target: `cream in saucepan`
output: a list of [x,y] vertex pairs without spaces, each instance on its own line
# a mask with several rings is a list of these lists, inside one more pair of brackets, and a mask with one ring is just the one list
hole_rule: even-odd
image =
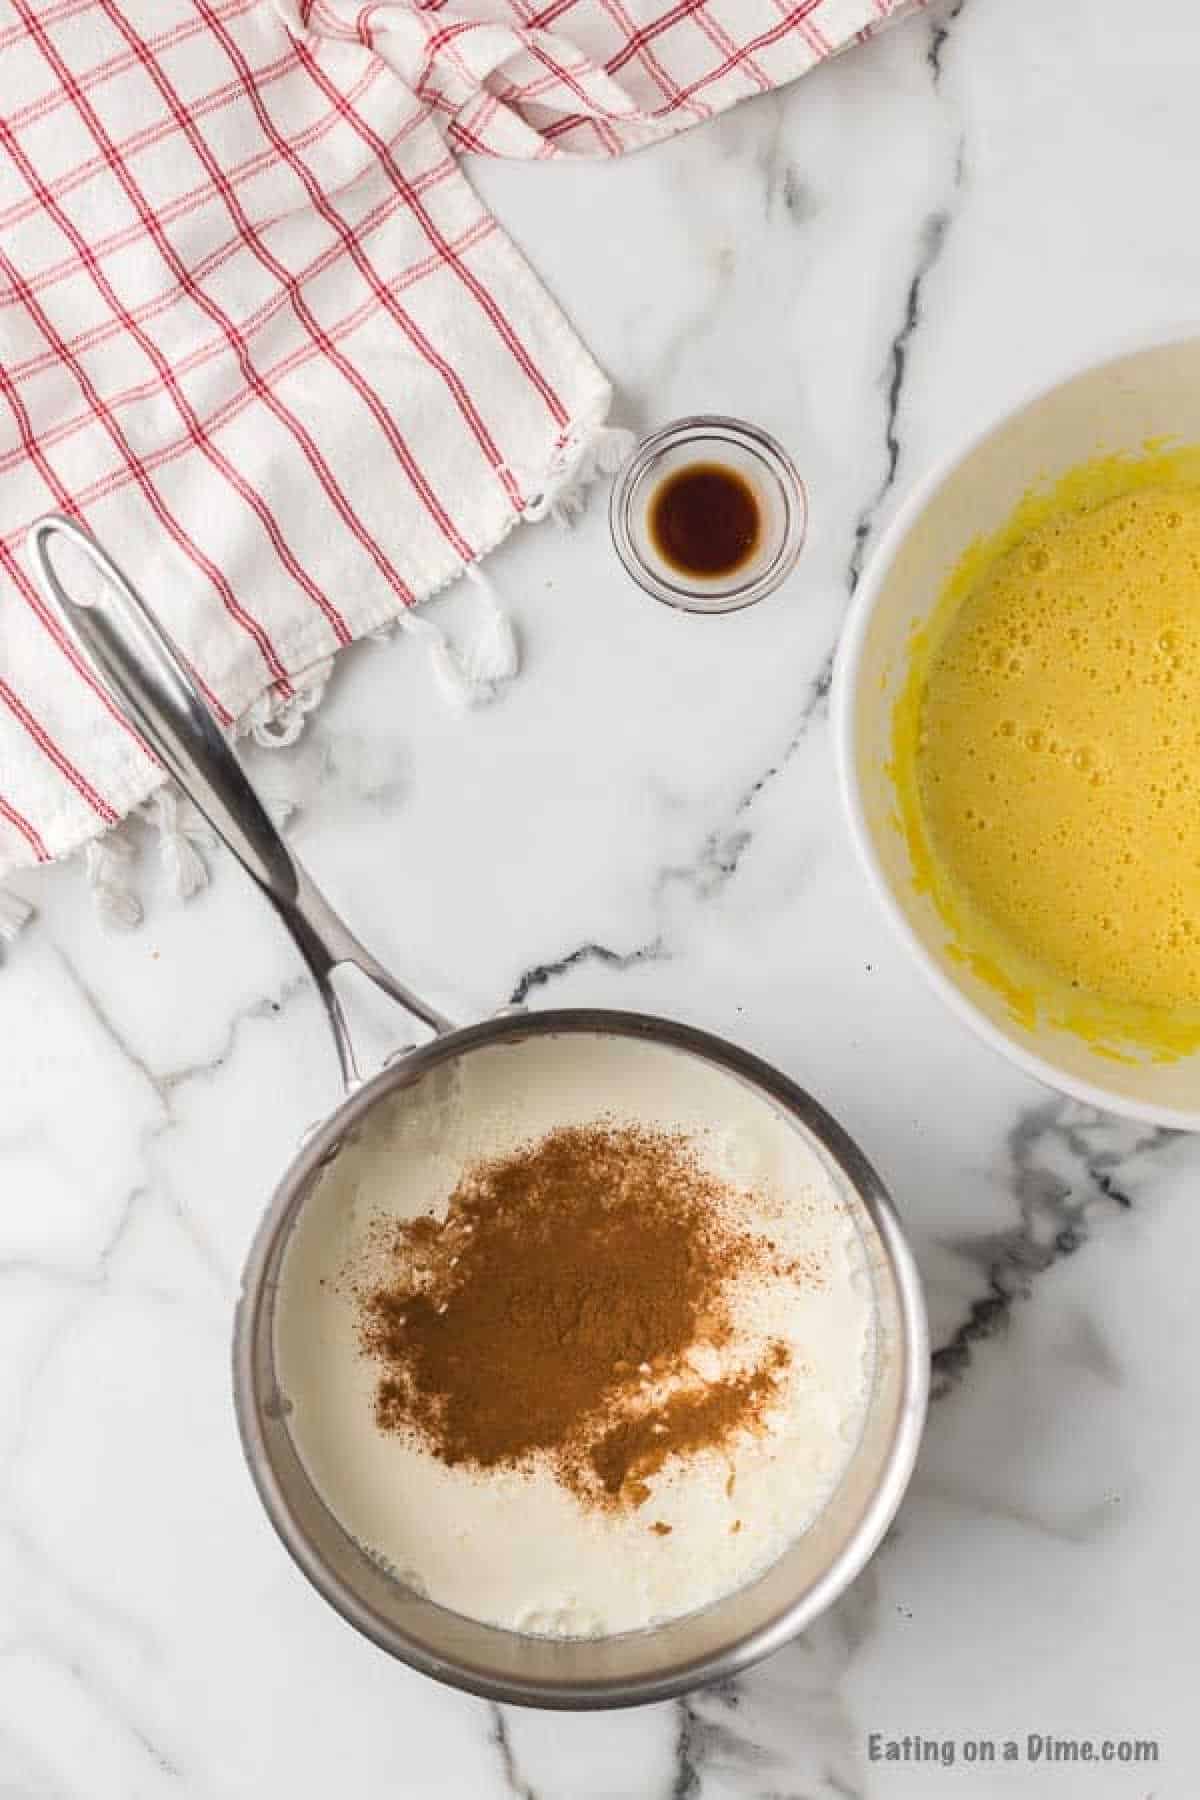
[[[707,1605],[761,1573],[814,1521],[836,1487],[861,1435],[874,1369],[874,1312],[865,1251],[835,1174],[786,1115],[737,1079],[692,1056],[625,1037],[564,1033],[490,1047],[440,1067],[371,1112],[305,1202],[284,1258],[276,1314],[276,1364],[295,1445],[319,1493],[349,1534],[402,1580],[451,1610],[510,1629],[551,1636],[602,1636],[657,1624]],[[639,1361],[614,1354],[628,1338]],[[595,1363],[612,1355],[611,1380]]]

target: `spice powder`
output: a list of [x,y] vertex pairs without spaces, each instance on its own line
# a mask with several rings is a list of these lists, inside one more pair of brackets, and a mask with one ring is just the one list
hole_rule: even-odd
[[749,1362],[737,1340],[731,1290],[747,1274],[799,1274],[784,1264],[772,1244],[737,1225],[737,1192],[705,1169],[686,1137],[633,1124],[603,1122],[563,1128],[467,1170],[452,1194],[444,1218],[376,1219],[367,1235],[365,1257],[346,1276],[357,1304],[360,1348],[379,1366],[374,1415],[381,1432],[409,1434],[446,1465],[487,1470],[546,1462],[581,1503],[608,1510],[638,1507],[650,1496],[647,1480],[670,1459],[728,1446],[740,1432],[761,1431],[790,1359],[785,1344],[758,1343]]

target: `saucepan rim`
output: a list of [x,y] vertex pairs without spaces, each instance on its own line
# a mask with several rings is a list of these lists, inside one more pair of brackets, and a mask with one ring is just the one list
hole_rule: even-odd
[[[928,1330],[920,1275],[890,1197],[879,1176],[852,1138],[809,1093],[757,1056],[715,1035],[672,1020],[628,1011],[574,1008],[506,1014],[443,1034],[392,1059],[382,1071],[346,1098],[308,1138],[275,1187],[246,1259],[233,1333],[234,1395],[243,1450],[262,1504],[282,1544],[312,1585],[348,1623],[386,1652],[424,1674],[492,1701],[571,1710],[624,1706],[663,1700],[736,1673],[779,1648],[825,1610],[863,1568],[880,1542],[907,1488],[921,1440],[930,1385]],[[482,1046],[553,1034],[603,1034],[648,1040],[695,1055],[746,1082],[799,1122],[837,1166],[871,1221],[896,1285],[901,1380],[895,1422],[878,1481],[848,1542],[814,1582],[765,1624],[703,1656],[640,1676],[547,1681],[522,1679],[433,1653],[422,1641],[378,1614],[330,1567],[305,1530],[274,1467],[264,1425],[264,1395],[259,1390],[255,1354],[273,1259],[314,1174],[354,1126],[383,1098],[439,1064]]]

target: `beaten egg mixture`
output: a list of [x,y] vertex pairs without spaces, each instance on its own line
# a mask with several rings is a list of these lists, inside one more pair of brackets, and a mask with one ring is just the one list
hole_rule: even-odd
[[914,636],[909,674],[895,711],[893,776],[917,882],[930,891],[961,953],[1029,1024],[1039,1015],[1114,1052],[1134,1046],[1166,1058],[1200,1046],[1200,448],[1133,459],[1104,457],[1073,471],[1049,492],[1027,498],[1002,530],[963,557],[929,623]]

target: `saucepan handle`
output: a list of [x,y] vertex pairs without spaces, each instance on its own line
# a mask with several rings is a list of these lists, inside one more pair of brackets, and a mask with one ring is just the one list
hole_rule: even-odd
[[[282,919],[316,981],[330,1021],[346,1087],[351,1089],[361,1081],[346,1018],[330,978],[334,968],[350,962],[411,1014],[437,1032],[449,1029],[448,1021],[396,979],[367,950],[340,919],[279,835],[204,699],[196,679],[173,642],[116,563],[78,520],[51,514],[32,525],[27,542],[35,573],[48,600],[56,607],[73,639],[97,670],[114,701],[148,749],[178,783],[263,891]],[[68,541],[102,579],[90,582],[87,597],[69,594],[49,548],[55,539]]]

